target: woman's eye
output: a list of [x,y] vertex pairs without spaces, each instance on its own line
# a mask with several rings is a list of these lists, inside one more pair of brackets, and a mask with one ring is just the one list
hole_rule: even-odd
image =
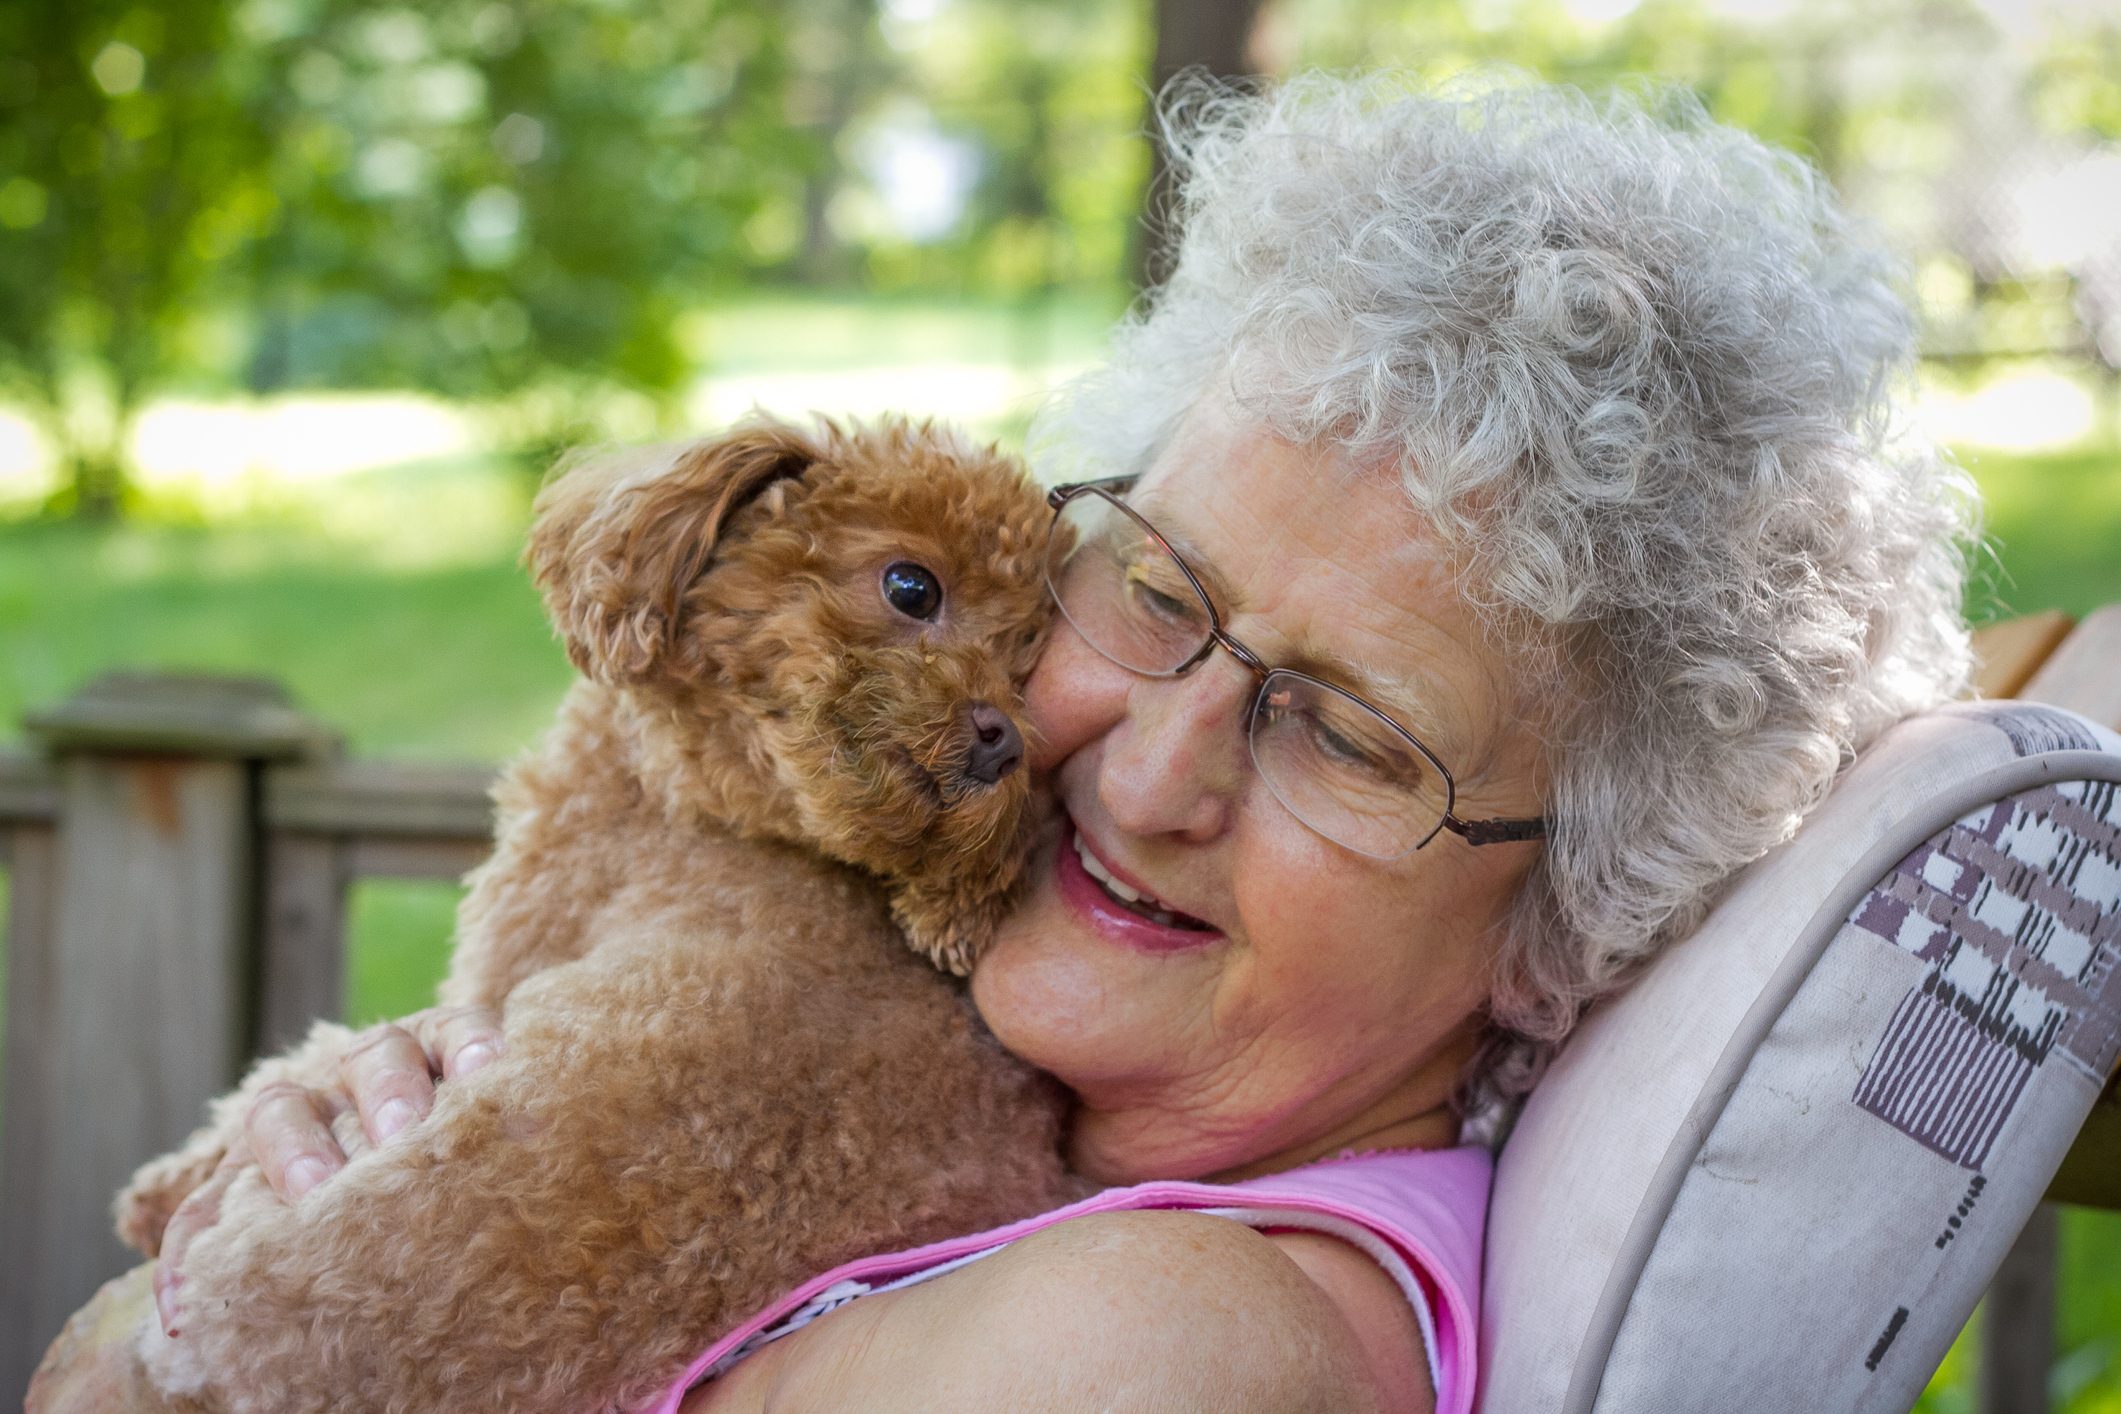
[[1199,618],[1198,607],[1190,596],[1175,595],[1153,586],[1137,572],[1130,571],[1127,578],[1129,595],[1138,607],[1159,618],[1174,621],[1190,621]]
[[1338,763],[1375,773],[1382,773],[1383,764],[1359,743],[1337,731],[1331,724],[1314,714],[1309,717],[1308,727],[1321,752]]
[[1270,726],[1294,730],[1318,761],[1338,771],[1360,774],[1376,785],[1403,791],[1419,790],[1424,774],[1418,764],[1396,749],[1382,747],[1336,725],[1331,715],[1295,703],[1286,692],[1269,692],[1259,708]]
[[943,592],[937,577],[925,567],[911,562],[895,562],[885,569],[882,578],[882,593],[887,603],[897,612],[921,621],[932,621],[942,606]]

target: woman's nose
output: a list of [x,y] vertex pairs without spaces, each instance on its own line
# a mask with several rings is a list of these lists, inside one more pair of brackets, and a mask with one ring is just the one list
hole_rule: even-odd
[[1256,686],[1249,671],[1218,654],[1181,679],[1135,679],[1128,690],[1124,717],[1110,731],[1100,767],[1099,797],[1117,825],[1139,834],[1173,834],[1196,840],[1210,839],[1227,829],[1247,779],[1248,754],[1242,720]]

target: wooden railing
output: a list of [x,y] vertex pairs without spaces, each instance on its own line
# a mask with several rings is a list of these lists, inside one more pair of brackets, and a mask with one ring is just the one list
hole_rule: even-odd
[[[490,848],[489,768],[346,760],[331,731],[295,710],[276,684],[254,680],[115,675],[26,723],[35,752],[0,755],[0,864],[8,869],[4,1147],[0,1203],[0,1406],[13,1407],[48,1341],[97,1286],[135,1260],[112,1236],[109,1200],[142,1160],[176,1147],[251,1056],[280,1048],[342,1007],[347,888],[361,878],[457,879]],[[2055,1251],[2053,1209],[2043,1206],[1992,1288],[1978,1407],[1992,1414],[2040,1414],[2051,1357]],[[2008,653],[2044,660],[2069,628],[2066,619],[1990,640],[1992,668]],[[2087,671],[2102,686],[2114,680],[2109,654]]]
[[0,1174],[0,1407],[14,1407],[47,1343],[101,1282],[136,1261],[111,1234],[110,1199],[139,1162],[177,1146],[253,1055],[285,1046],[316,1017],[342,1014],[347,887],[365,877],[456,879],[489,849],[491,769],[344,760],[334,734],[293,709],[277,685],[251,680],[119,676],[105,679],[26,723],[36,754],[0,754],[0,861],[8,870],[4,1156]]

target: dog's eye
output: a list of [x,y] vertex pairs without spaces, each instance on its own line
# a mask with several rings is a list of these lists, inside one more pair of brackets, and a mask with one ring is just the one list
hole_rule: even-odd
[[887,602],[898,612],[923,621],[932,620],[941,608],[943,595],[941,586],[934,574],[923,566],[910,562],[895,562],[885,569],[882,579],[882,592]]

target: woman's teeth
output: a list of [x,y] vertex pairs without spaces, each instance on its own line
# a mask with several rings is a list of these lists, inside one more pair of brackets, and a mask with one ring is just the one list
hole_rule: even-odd
[[1107,894],[1133,911],[1164,926],[1195,928],[1206,927],[1199,920],[1167,908],[1158,900],[1142,893],[1116,878],[1090,851],[1079,833],[1074,838],[1074,848],[1085,870]]

